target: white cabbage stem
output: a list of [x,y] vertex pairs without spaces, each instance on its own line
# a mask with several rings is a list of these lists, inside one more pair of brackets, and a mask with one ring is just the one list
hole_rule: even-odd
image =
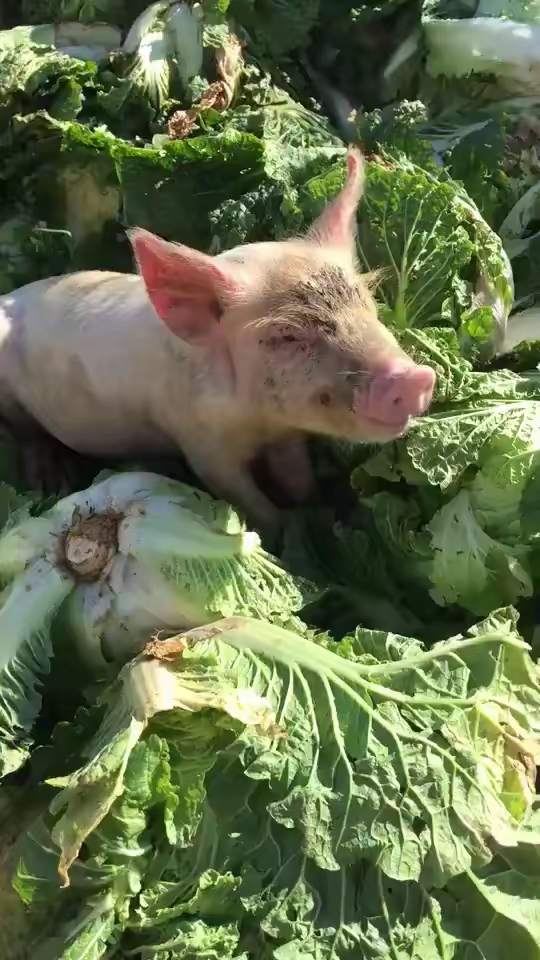
[[47,555],[56,556],[57,548],[57,541],[54,535],[55,524],[47,517],[32,517],[2,533],[0,540],[0,573],[5,576],[14,575],[25,570],[28,564],[40,556]]
[[13,581],[3,605],[0,609],[0,633],[2,640],[0,647],[0,670],[4,669],[20,652],[25,641],[46,627],[49,619],[72,590],[74,586],[73,578],[66,573],[57,569],[54,564],[43,558],[39,558],[22,574]]
[[424,19],[423,26],[428,51],[427,70],[432,76],[465,77],[473,73],[492,73],[505,80],[515,94],[537,94],[540,89],[540,28],[511,20],[477,16],[465,19]]
[[260,540],[257,534],[251,531],[243,531],[233,534],[216,531],[209,531],[208,525],[190,511],[174,504],[169,516],[150,522],[148,517],[126,517],[119,525],[118,539],[122,553],[150,562],[162,562],[163,557],[202,557],[210,559],[229,558],[237,554],[247,554],[259,548]]

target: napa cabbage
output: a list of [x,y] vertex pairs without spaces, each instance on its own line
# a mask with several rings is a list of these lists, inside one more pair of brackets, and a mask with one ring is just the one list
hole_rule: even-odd
[[0,654],[0,772],[4,775],[24,763],[41,701],[41,682],[53,655],[51,628],[56,617],[62,620],[63,630],[80,652],[81,661],[97,676],[111,663],[128,661],[154,632],[202,625],[228,615],[255,615],[285,623],[302,604],[302,593],[297,582],[262,550],[258,534],[246,530],[232,507],[190,487],[154,474],[133,472],[115,474],[83,491],[59,501],[48,511],[8,525],[0,540],[0,573],[6,585],[0,609],[0,633],[5,637]]

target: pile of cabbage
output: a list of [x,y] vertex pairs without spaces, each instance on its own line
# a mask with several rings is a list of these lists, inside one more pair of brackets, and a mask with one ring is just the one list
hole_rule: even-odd
[[296,615],[316,594],[263,551],[258,535],[245,529],[233,509],[184,484],[152,473],[116,473],[42,511],[17,509],[0,537],[0,569],[5,585],[0,615],[0,903],[0,946],[5,960],[148,957],[171,958],[350,957],[383,949],[399,934],[403,956],[457,957],[464,942],[476,941],[491,958],[490,931],[496,915],[508,945],[531,923],[537,895],[536,869],[540,840],[535,791],[536,764],[540,758],[540,671],[518,631],[516,610],[500,609],[462,634],[426,647],[416,639],[358,627],[340,641],[311,629]]

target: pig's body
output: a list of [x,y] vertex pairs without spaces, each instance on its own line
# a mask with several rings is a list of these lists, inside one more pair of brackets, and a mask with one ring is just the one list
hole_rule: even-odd
[[[0,384],[5,406],[10,397],[63,443],[83,453],[114,456],[172,452],[187,443],[189,430],[196,431],[201,442],[204,438],[197,430],[208,417],[217,372],[209,370],[206,354],[189,347],[173,335],[154,313],[140,276],[91,271],[33,283],[0,299]],[[224,402],[224,384],[220,384],[220,402]],[[202,389],[194,390],[194,384],[199,378]]]
[[12,422],[36,423],[76,452],[100,456],[124,457],[183,452],[200,477],[217,493],[234,500],[256,515],[269,514],[250,478],[242,491],[239,465],[247,465],[263,447],[290,433],[282,427],[272,429],[258,410],[235,391],[236,377],[220,351],[204,351],[175,337],[154,313],[141,276],[89,271],[32,283],[0,299],[0,409]]
[[312,432],[353,440],[384,441],[402,433],[410,417],[423,412],[431,399],[434,373],[411,362],[377,318],[368,285],[356,272],[353,226],[362,177],[360,157],[350,154],[348,182],[305,239],[240,247],[214,258],[136,230],[133,242],[141,276],[89,271],[38,282],[0,298],[0,413],[14,420],[36,423],[77,452],[114,457],[182,451],[208,488],[260,519],[271,519],[276,513],[253,479],[250,465],[265,450],[270,469],[291,497],[301,500],[311,484],[303,438]]
[[169,391],[172,405],[177,402],[183,410],[189,402],[189,391],[185,376],[172,376],[177,364],[182,366],[181,343],[160,322],[151,308],[142,280],[137,276],[92,271],[33,283],[0,299],[0,393],[2,409],[15,417],[32,418],[68,446],[84,453],[115,456],[167,451],[176,445],[166,423],[167,411],[162,399]]

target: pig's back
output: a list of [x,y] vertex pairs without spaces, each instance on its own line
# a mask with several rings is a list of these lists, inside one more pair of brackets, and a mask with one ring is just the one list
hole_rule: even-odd
[[0,298],[0,413],[13,417],[24,411],[64,443],[81,452],[104,455],[173,450],[174,446],[155,411],[163,409],[160,399],[166,390],[182,389],[175,376],[175,356],[181,344],[162,326],[152,310],[139,276],[91,271],[35,282]]

